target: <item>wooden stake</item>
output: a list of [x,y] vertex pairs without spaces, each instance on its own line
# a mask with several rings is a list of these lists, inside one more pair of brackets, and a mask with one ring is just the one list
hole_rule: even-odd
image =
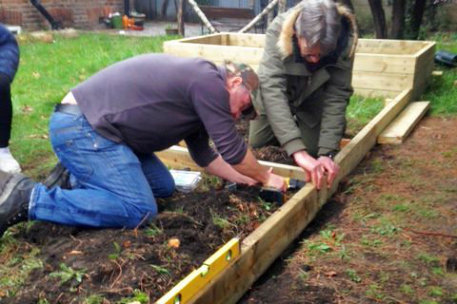
[[[274,11],[272,10],[270,10],[268,14],[267,25],[267,27],[271,24],[274,18]],[[269,0],[269,3],[273,2],[275,0]]]
[[244,27],[238,32],[240,33],[244,33],[251,29],[259,20],[274,8],[274,6],[281,0],[272,0],[268,5],[268,6],[264,8],[265,9],[254,18]]
[[286,0],[279,0],[278,7],[278,14],[280,14],[286,11],[286,7],[287,3]]
[[198,4],[193,0],[187,0],[192,7],[195,12],[199,17],[206,27],[209,29],[210,33],[215,33],[220,32],[216,30],[210,22],[205,15],[198,6]]
[[179,0],[179,3],[177,13],[178,31],[179,35],[183,36],[183,37],[185,36],[185,32],[183,16],[184,4],[185,0]]

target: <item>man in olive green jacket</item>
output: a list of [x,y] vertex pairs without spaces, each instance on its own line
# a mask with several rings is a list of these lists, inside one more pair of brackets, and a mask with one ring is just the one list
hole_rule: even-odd
[[312,180],[319,190],[326,175],[329,187],[340,169],[332,159],[339,149],[339,143],[345,131],[345,112],[349,99],[353,92],[351,85],[353,58],[357,39],[356,23],[353,15],[346,7],[336,4],[331,0],[304,0],[283,14],[279,15],[267,30],[265,49],[259,68],[260,88],[254,99],[254,104],[259,115],[258,119],[251,122],[249,140],[254,149],[266,145],[281,145],[297,164],[305,170],[307,180]]

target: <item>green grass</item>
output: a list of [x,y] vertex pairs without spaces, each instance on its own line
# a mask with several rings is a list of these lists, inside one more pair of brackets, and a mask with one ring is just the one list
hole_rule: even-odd
[[347,124],[348,133],[354,135],[358,133],[366,124],[378,114],[383,107],[384,103],[383,98],[378,98],[366,97],[355,95],[351,97],[349,104],[347,108],[346,116],[348,125]]
[[162,42],[168,38],[164,36],[150,38],[104,35],[98,34],[82,34],[77,38],[67,39],[55,34],[55,42],[51,44],[38,42],[32,43],[25,43],[20,46],[21,56],[19,69],[12,87],[12,93],[14,112],[11,148],[26,172],[35,177],[45,169],[49,168],[55,161],[48,138],[48,121],[54,105],[59,102],[70,89],[104,67],[124,59],[140,54],[151,52],[162,52]]
[[[444,72],[442,77],[432,77],[432,80],[427,90],[421,99],[431,101],[431,115],[457,115],[457,83],[455,86],[453,82],[457,81],[457,68],[449,68],[436,64],[435,66],[435,70],[440,70]],[[442,50],[451,52],[457,54],[457,34],[453,33],[441,33],[433,36],[427,39],[437,41],[436,50]]]

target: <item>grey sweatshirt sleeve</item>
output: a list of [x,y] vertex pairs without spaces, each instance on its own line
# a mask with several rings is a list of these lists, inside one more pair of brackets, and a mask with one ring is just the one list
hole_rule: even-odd
[[209,138],[207,132],[202,128],[201,131],[192,134],[184,139],[189,150],[190,155],[192,158],[199,166],[204,167],[208,166],[213,160],[217,158],[218,154],[209,146]]
[[229,94],[225,87],[225,81],[215,69],[206,73],[194,81],[191,90],[191,95],[195,110],[200,118],[209,136],[214,143],[218,151],[226,162],[232,165],[240,163],[247,153],[247,145],[241,136],[236,132],[235,121],[230,112],[229,99]]

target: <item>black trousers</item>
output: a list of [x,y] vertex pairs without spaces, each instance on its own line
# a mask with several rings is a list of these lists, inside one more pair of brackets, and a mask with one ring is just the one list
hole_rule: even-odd
[[10,85],[11,85],[9,77],[5,75],[0,73],[0,148],[8,147],[11,134],[12,115],[12,111],[11,90]]

